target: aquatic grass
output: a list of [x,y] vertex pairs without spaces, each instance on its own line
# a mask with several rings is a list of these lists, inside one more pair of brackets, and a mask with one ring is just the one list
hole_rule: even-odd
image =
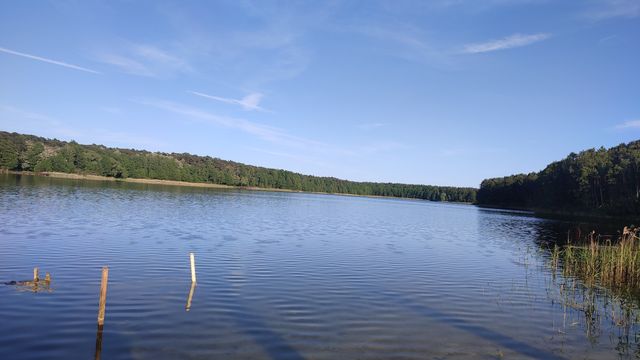
[[[621,356],[636,352],[640,354],[638,343],[640,336],[640,307],[632,294],[619,291],[620,287],[616,290],[600,286],[593,281],[589,284],[576,275],[558,277],[556,270],[550,273],[551,278],[547,285],[547,295],[552,302],[562,306],[563,316],[558,328],[553,330],[561,334],[566,334],[568,329],[579,326],[584,330],[587,340],[595,345],[603,334],[608,334],[611,339],[617,338],[616,349]],[[561,251],[555,251],[556,265],[561,265]],[[638,350],[633,349],[638,346]]]
[[581,279],[587,285],[598,285],[625,292],[639,292],[640,288],[640,228],[625,227],[618,237],[599,235],[592,231],[586,237],[573,242],[569,237],[566,245],[554,245],[551,255],[551,264],[556,271],[561,267],[563,275]]

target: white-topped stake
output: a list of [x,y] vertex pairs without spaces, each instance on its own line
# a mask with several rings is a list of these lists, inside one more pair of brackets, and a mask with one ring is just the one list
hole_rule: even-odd
[[190,253],[191,272],[191,277],[192,283],[196,283],[196,279],[195,264],[195,260],[194,253]]

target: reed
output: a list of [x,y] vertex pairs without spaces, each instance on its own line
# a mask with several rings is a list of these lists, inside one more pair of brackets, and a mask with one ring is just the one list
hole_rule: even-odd
[[579,278],[588,285],[599,285],[618,290],[628,290],[636,292],[640,289],[640,228],[630,227],[625,227],[618,237],[604,236],[591,232],[584,238],[573,242],[569,237],[565,246],[555,245],[551,255],[551,264],[557,270],[561,267],[563,275]]

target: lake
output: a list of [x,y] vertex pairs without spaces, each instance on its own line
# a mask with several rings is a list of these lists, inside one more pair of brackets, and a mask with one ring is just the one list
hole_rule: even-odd
[[[61,179],[0,174],[0,282],[30,279],[35,265],[52,276],[51,290],[34,292],[20,286],[0,285],[0,359],[87,359],[98,355],[105,359],[495,359],[634,358],[639,351],[636,323],[624,318],[636,315],[619,307],[619,301],[605,290],[584,288],[574,279],[565,278],[551,270],[545,244],[564,239],[573,222],[539,218],[525,212],[484,209],[469,205],[410,200],[274,192],[208,189]],[[108,294],[101,351],[96,355],[96,320],[102,266],[109,266]],[[194,252],[198,278],[188,312],[186,306],[191,287],[189,253]]]

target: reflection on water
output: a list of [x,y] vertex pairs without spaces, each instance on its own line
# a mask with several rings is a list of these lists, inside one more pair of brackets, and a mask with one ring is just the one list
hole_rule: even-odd
[[195,290],[196,284],[195,282],[191,282],[190,290],[189,291],[185,308],[186,311],[189,311],[191,308],[192,301]]
[[104,325],[97,325],[95,348],[94,359],[96,360],[101,360],[103,335]]
[[23,280],[19,281],[13,280],[4,282],[3,285],[14,286],[18,291],[41,292],[52,292],[53,290],[51,286],[51,275],[47,272],[44,278],[39,278],[39,270],[36,266],[33,271],[33,279],[29,280]]
[[576,279],[555,279],[550,283],[548,299],[554,304],[558,304],[562,307],[563,315],[562,322],[556,325],[557,330],[560,335],[565,335],[571,328],[581,328],[584,332],[587,341],[593,346],[598,346],[603,337],[608,337],[615,352],[622,357],[640,357],[640,348],[638,326],[640,313],[635,303],[629,303],[627,299],[617,297],[610,294],[607,290],[593,287],[585,287]]
[[[528,213],[481,209],[472,206],[389,199],[154,186],[137,184],[89,182],[5,175],[0,178],[0,282],[19,279],[37,264],[55,274],[56,291],[47,294],[20,292],[9,286],[0,286],[0,359],[58,359],[96,357],[119,359],[229,358],[238,359],[534,358],[633,358],[638,352],[636,312],[604,289],[584,288],[577,279],[565,278],[550,268],[545,244],[564,239],[573,222],[537,218]],[[103,331],[94,332],[101,266],[110,266],[107,314]],[[188,252],[196,252],[198,284],[191,285]]]

